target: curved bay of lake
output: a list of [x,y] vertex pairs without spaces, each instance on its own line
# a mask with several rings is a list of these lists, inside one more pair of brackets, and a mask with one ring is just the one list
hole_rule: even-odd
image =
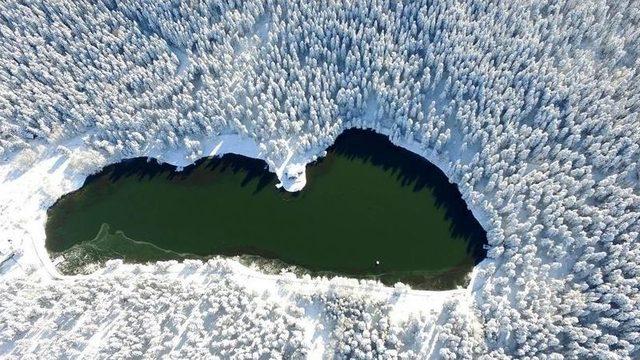
[[274,259],[279,264],[293,265],[312,274],[335,274],[363,278],[377,278],[388,284],[401,281],[422,289],[448,289],[465,283],[465,277],[485,255],[486,233],[468,209],[458,190],[437,167],[418,155],[394,145],[386,137],[367,130],[346,130],[327,151],[327,156],[307,166],[307,187],[296,194],[276,189],[277,177],[267,170],[263,161],[232,154],[200,160],[179,172],[173,166],[142,158],[132,159],[108,166],[97,174],[89,177],[80,189],[61,198],[49,209],[46,227],[46,246],[53,256],[63,260],[58,266],[65,273],[75,273],[87,263],[99,263],[111,258],[123,258],[127,263],[215,256],[242,256],[246,259]]

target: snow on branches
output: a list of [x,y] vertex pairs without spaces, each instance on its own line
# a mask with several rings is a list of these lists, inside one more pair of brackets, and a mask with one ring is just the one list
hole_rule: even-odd
[[[470,206],[483,216],[491,247],[488,260],[478,268],[472,294],[474,315],[483,327],[472,336],[481,337],[484,345],[462,346],[455,336],[470,320],[453,316],[449,327],[441,327],[441,356],[450,357],[470,349],[497,357],[640,358],[640,240],[640,149],[639,2],[630,1],[510,1],[499,3],[476,1],[390,1],[364,0],[341,2],[259,0],[210,2],[80,0],[71,2],[35,1],[26,6],[14,0],[0,3],[0,157],[15,153],[18,166],[29,167],[43,143],[56,147],[64,140],[80,134],[91,134],[87,142],[96,152],[76,162],[100,163],[102,156],[134,156],[149,147],[186,148],[194,158],[201,155],[199,139],[230,132],[252,138],[270,162],[277,163],[290,153],[318,155],[347,127],[371,127],[389,135],[393,141],[418,143],[426,155],[443,163]],[[373,342],[355,340],[335,351],[346,356],[362,356]],[[3,336],[11,338],[27,329],[4,324]],[[294,351],[279,345],[268,351]],[[113,338],[113,345],[128,341]]]

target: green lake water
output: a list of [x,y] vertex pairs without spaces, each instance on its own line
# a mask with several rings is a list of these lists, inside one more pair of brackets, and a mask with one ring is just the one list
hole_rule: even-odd
[[402,280],[416,288],[446,289],[465,284],[465,276],[485,255],[486,233],[467,208],[458,190],[437,167],[417,155],[391,144],[386,137],[367,130],[348,130],[339,136],[325,158],[307,166],[307,186],[300,192],[291,194],[275,188],[278,181],[274,174],[268,172],[263,161],[232,154],[201,160],[177,173],[175,167],[143,158],[132,159],[108,166],[101,172],[88,178],[82,188],[59,199],[48,211],[46,246],[54,258],[64,259],[58,266],[64,273],[78,273],[87,263],[100,263],[111,258],[123,258],[127,263],[216,256],[240,256],[241,261],[256,261],[276,267],[294,265],[298,271],[319,275],[338,274],[361,278],[377,278],[389,284]]

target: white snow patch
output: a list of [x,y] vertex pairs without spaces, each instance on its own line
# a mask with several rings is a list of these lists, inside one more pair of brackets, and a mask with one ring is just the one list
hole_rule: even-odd
[[281,187],[287,191],[292,192],[296,192],[302,190],[306,184],[306,164],[300,163],[291,163],[286,165],[279,176],[282,182],[278,184],[277,187]]

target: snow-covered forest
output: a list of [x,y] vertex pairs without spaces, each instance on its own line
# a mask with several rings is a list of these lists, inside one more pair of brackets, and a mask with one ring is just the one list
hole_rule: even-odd
[[[389,357],[566,359],[640,357],[640,32],[640,3],[633,1],[403,1],[88,1],[6,1],[0,2],[0,152],[3,181],[16,183],[54,153],[66,161],[72,171],[87,174],[116,159],[158,152],[184,151],[190,161],[205,155],[206,140],[232,133],[251,140],[274,171],[285,162],[308,162],[320,155],[346,127],[368,127],[390,136],[395,143],[411,146],[444,169],[488,232],[489,258],[477,267],[469,289],[454,293],[435,317],[411,314],[397,326],[392,324],[389,307],[393,300],[325,290],[288,294],[284,303],[226,279],[220,264],[191,264],[200,277],[167,278],[162,264],[149,265],[143,277],[130,268],[91,278],[44,281],[28,268],[19,276],[0,276],[0,356],[74,356],[78,347],[96,355],[197,357],[210,352],[221,357],[303,358],[315,352],[305,326],[314,312],[326,322],[323,356],[366,358]],[[0,204],[0,249],[14,247],[20,217],[9,217],[21,205],[0,182]]]

